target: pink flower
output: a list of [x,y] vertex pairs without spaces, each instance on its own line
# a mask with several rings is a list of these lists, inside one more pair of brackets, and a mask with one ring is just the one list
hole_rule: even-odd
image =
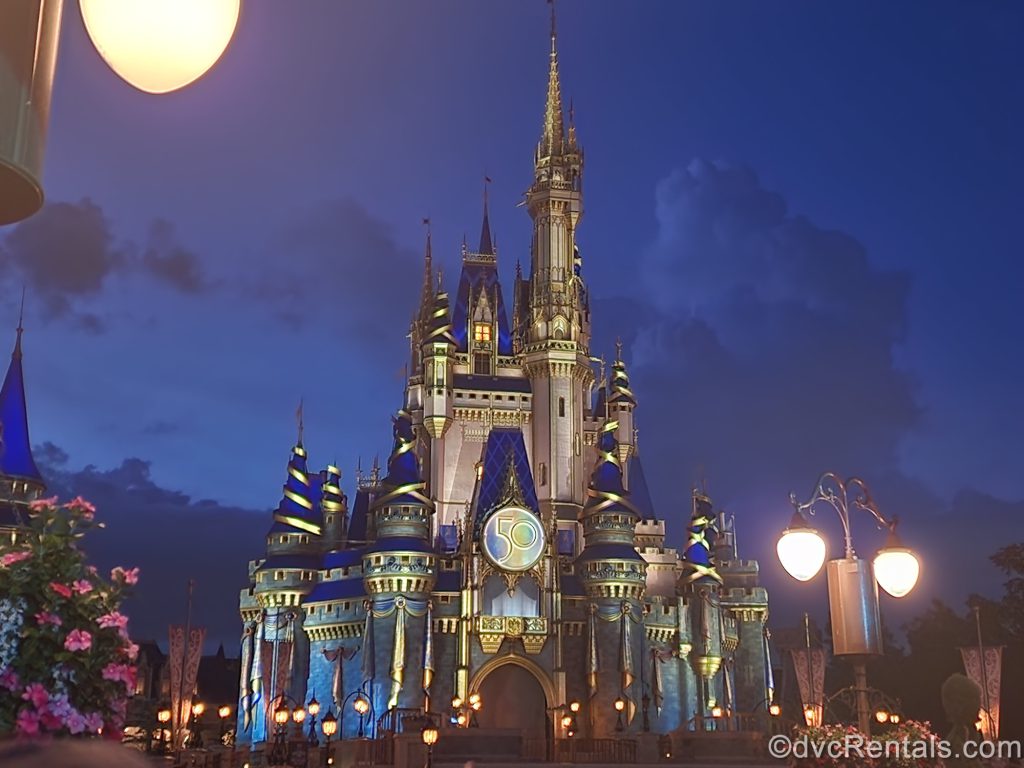
[[129,641],[124,647],[123,650],[129,661],[134,661],[137,659],[139,651],[139,645]]
[[121,630],[126,628],[128,621],[128,617],[117,611],[101,615],[97,621],[100,628],[114,628]]
[[80,496],[77,496],[76,498],[64,505],[64,507],[73,511],[79,511],[85,519],[92,520],[96,510],[95,506]]
[[16,730],[20,735],[27,736],[34,736],[39,734],[39,714],[36,712],[27,708],[23,708],[18,714],[16,722]]
[[66,720],[66,725],[70,733],[74,735],[80,734],[86,730],[86,718],[80,713],[74,710],[71,711]]
[[44,709],[39,712],[40,723],[43,729],[50,731],[57,731],[64,725],[64,721],[54,713],[48,709]]
[[84,722],[86,731],[93,733],[98,732],[103,728],[103,719],[99,713],[93,712],[84,716]]
[[0,566],[7,567],[16,563],[23,561],[32,557],[32,552],[28,550],[23,550],[19,551],[11,552],[0,557]]
[[85,571],[88,575],[93,576],[97,576],[97,571],[96,566],[90,565],[85,567]]
[[85,651],[89,650],[92,644],[92,635],[87,631],[78,629],[74,629],[68,635],[64,644],[65,649],[71,651]]
[[50,696],[43,685],[38,683],[32,683],[26,687],[21,698],[26,701],[29,701],[36,709],[40,709],[49,704]]
[[70,598],[72,595],[72,590],[66,585],[55,582],[51,582],[50,587],[52,591],[66,598]]
[[89,581],[84,579],[80,579],[75,581],[72,585],[73,590],[79,594],[85,594],[93,590],[93,584]]
[[103,669],[102,673],[103,679],[115,682],[122,682],[129,691],[135,688],[136,676],[136,671],[134,667],[126,664],[110,663]]
[[48,498],[34,500],[28,504],[30,511],[37,512],[52,507],[56,506],[58,500],[56,495]]
[[62,619],[57,615],[46,611],[42,611],[34,615],[39,626],[52,625],[59,628],[62,624]]
[[122,582],[129,586],[137,584],[139,576],[139,568],[126,569],[119,566],[112,569],[111,574],[111,579],[116,582]]
[[11,692],[17,691],[20,687],[20,680],[13,668],[7,666],[0,674],[0,686]]

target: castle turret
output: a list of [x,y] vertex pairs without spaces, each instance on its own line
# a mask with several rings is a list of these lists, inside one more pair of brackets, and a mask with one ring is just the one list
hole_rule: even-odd
[[323,519],[323,547],[325,551],[333,551],[338,549],[343,543],[347,527],[348,509],[347,498],[340,486],[341,480],[341,471],[335,466],[329,464],[322,474],[321,497],[320,505]]
[[718,572],[714,556],[715,536],[714,517],[710,497],[694,489],[692,496],[692,512],[677,591],[682,598],[681,611],[686,610],[691,630],[692,648],[689,654],[690,665],[696,676],[692,681],[697,694],[695,714],[706,716],[715,705],[721,702],[724,692],[724,682],[719,675],[726,650],[723,643],[725,630],[720,602],[720,590],[722,579]]
[[631,480],[629,476],[630,457],[634,452],[634,412],[636,405],[636,399],[631,389],[625,363],[622,358],[622,342],[616,341],[616,358],[612,368],[612,374],[608,404],[608,417],[615,419],[618,423],[616,434],[619,456],[623,470],[626,486],[631,488]]
[[622,728],[638,730],[632,719],[643,692],[635,690],[634,681],[640,674],[639,664],[643,663],[643,602],[647,564],[635,548],[635,529],[640,518],[624,486],[615,436],[617,424],[611,420],[602,427],[597,444],[598,457],[587,494],[587,502],[583,512],[584,547],[577,560],[576,568],[589,602],[589,654],[604,654],[588,661],[588,668],[596,670],[590,683],[591,709],[596,736],[609,736],[619,729],[615,714],[614,701],[621,697],[625,703]]
[[12,358],[0,392],[0,530],[9,531],[13,534],[25,521],[23,513],[29,502],[39,497],[45,490],[45,484],[32,455],[28,426],[26,398],[22,367],[22,340],[23,328],[20,318]]
[[400,410],[394,420],[394,444],[388,463],[388,472],[372,505],[376,534],[376,541],[365,549],[363,556],[363,579],[372,612],[366,630],[373,633],[373,642],[364,642],[364,648],[372,648],[376,654],[374,668],[390,670],[386,681],[379,674],[372,684],[376,712],[381,712],[396,707],[420,708],[423,704],[422,670],[413,661],[422,657],[428,599],[436,581],[437,557],[431,543],[431,519],[434,506],[425,494],[426,485],[421,476],[411,418],[405,410]]
[[[452,422],[453,353],[455,345],[449,311],[449,296],[442,288],[439,276],[438,285],[424,332],[422,347],[424,394],[423,399],[423,425],[435,442],[443,438]],[[441,447],[435,444],[432,448]]]

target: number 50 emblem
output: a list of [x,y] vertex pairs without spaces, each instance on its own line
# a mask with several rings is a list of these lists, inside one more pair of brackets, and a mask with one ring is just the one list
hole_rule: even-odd
[[492,514],[484,525],[482,541],[484,554],[496,567],[510,571],[524,571],[534,566],[540,558],[545,544],[544,532],[540,521],[532,512],[520,507],[507,507]]

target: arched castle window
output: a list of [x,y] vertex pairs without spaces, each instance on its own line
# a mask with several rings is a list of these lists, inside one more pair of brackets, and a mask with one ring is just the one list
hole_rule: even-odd
[[565,397],[559,397],[558,404],[558,412],[559,417],[565,417]]

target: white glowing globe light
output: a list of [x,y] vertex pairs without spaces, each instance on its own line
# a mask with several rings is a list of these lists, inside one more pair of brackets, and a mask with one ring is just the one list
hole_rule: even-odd
[[874,561],[874,573],[879,586],[892,596],[898,598],[905,596],[915,587],[920,571],[920,564],[916,556],[909,549],[901,547],[887,547],[879,551]]
[[107,64],[122,78],[133,86],[148,93],[161,94],[179,89],[195,81],[211,68],[224,52],[234,32],[238,18],[241,0],[79,0],[82,15],[89,37]]
[[807,581],[811,579],[820,571],[826,555],[826,546],[824,541],[816,531],[810,528],[802,527],[800,528],[787,528],[780,538],[777,544],[777,550],[778,556],[784,568],[791,576],[800,581]]

